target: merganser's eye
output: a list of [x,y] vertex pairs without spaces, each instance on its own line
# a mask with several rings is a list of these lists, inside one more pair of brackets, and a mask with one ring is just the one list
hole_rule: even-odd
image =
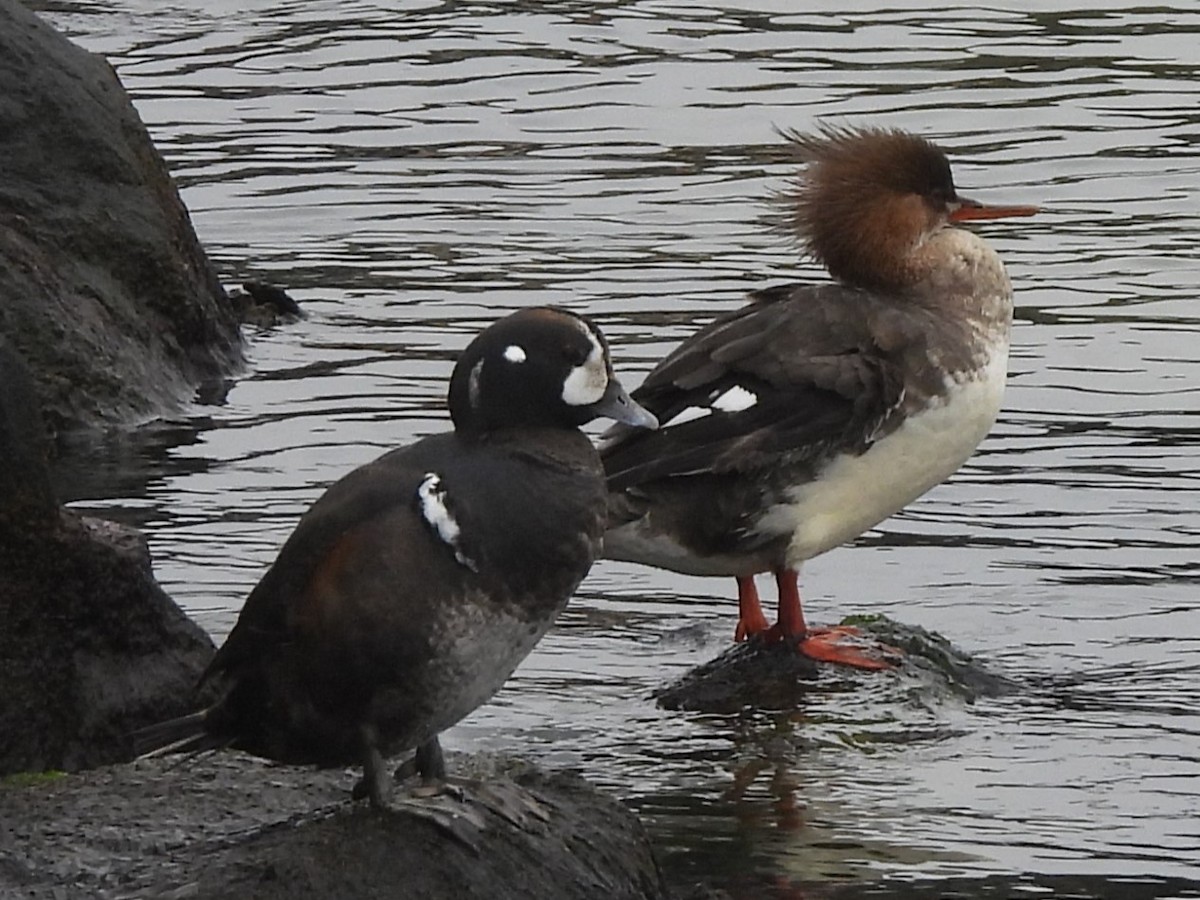
[[957,197],[955,192],[952,188],[938,187],[929,192],[929,196],[936,206],[949,206],[957,201]]

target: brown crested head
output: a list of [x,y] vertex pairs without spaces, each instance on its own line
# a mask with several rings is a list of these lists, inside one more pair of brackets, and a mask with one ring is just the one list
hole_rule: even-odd
[[932,141],[898,130],[823,127],[815,134],[781,131],[807,169],[801,177],[777,198],[785,214],[780,226],[837,279],[847,284],[870,289],[902,289],[921,276],[920,266],[911,254],[923,237],[946,224],[960,203],[946,156]]

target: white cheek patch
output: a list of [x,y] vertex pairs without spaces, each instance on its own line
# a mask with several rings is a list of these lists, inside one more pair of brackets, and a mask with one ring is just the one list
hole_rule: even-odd
[[503,351],[503,358],[512,363],[522,363],[526,361],[527,357],[525,350],[520,346],[515,344],[509,346]]
[[478,571],[475,563],[464,554],[460,548],[461,529],[446,503],[447,493],[438,474],[430,472],[425,475],[417,490],[422,517],[434,530],[437,535],[453,552],[457,562],[474,572]]
[[608,375],[602,346],[589,328],[581,322],[580,327],[588,337],[592,347],[588,357],[582,364],[573,368],[564,381],[561,395],[565,404],[572,406],[585,406],[598,402],[603,396],[608,387]]
[[759,402],[757,394],[739,385],[734,385],[719,395],[711,399],[711,406],[715,409],[730,413],[743,411],[751,408]]

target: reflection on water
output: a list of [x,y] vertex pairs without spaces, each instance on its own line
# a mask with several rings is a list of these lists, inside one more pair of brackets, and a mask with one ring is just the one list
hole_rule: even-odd
[[440,403],[453,356],[485,322],[530,303],[562,303],[596,316],[613,340],[620,369],[635,380],[675,343],[754,286],[821,276],[767,230],[763,198],[792,172],[773,127],[861,121],[916,130],[950,147],[960,188],[987,201],[1042,203],[1039,217],[985,227],[1018,287],[1017,323],[1006,412],[979,454],[953,480],[854,544],[810,563],[805,584],[818,619],[874,611],[940,631],[1025,685],[1016,695],[968,704],[883,689],[818,695],[790,715],[711,716],[656,710],[650,691],[726,646],[736,616],[728,583],[601,563],[555,630],[497,699],[450,734],[451,746],[500,749],[583,770],[630,801],[649,822],[676,880],[717,880],[739,897],[957,896],[1200,897],[1200,632],[1197,628],[1200,527],[1200,315],[1198,94],[1200,12],[1190,4],[998,3],[987,9],[923,4],[659,3],[240,2],[111,3],[55,3],[49,17],[115,64],[182,185],[200,235],[230,283],[254,277],[287,285],[311,313],[304,323],[252,335],[254,368],[219,405],[197,405],[192,419],[149,430],[136,448],[92,449],[62,483],[87,508],[134,521],[147,531],[164,585],[219,637],[303,510],[331,480],[389,447],[445,426]]

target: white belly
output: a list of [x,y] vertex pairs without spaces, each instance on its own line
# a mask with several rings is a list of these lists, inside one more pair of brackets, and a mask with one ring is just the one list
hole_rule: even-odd
[[824,468],[817,480],[792,488],[787,502],[776,505],[758,522],[755,530],[767,534],[792,534],[786,557],[787,564],[792,567],[857,537],[946,479],[968,459],[994,424],[1002,399],[1007,367],[1007,347],[998,349],[985,369],[973,379],[951,382],[943,398],[920,412],[912,414],[899,428],[877,442],[863,455],[839,457]]

